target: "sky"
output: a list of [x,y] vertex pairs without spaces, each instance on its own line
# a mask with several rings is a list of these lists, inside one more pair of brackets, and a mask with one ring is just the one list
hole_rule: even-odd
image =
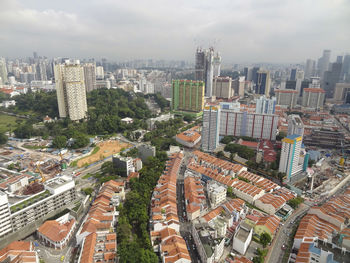
[[96,58],[104,57],[111,61],[122,61],[134,59],[156,59],[193,61],[196,46],[206,47],[212,46],[221,53],[224,63],[256,63],[260,62],[283,63],[296,63],[303,62],[308,58],[316,59],[321,56],[323,49],[331,49],[333,61],[335,56],[350,52],[350,0],[179,0],[56,0],[0,0],[0,56],[13,58],[32,56],[33,51],[37,51],[40,55],[49,57]]

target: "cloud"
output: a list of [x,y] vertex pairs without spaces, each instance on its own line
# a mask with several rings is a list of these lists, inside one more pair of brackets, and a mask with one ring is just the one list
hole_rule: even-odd
[[21,56],[28,56],[35,50],[45,56],[84,57],[106,57],[111,60],[122,60],[140,58],[173,59],[193,61],[196,45],[208,46],[213,44],[221,53],[225,62],[300,62],[309,57],[317,58],[325,47],[331,49],[334,54],[349,51],[350,36],[347,32],[350,25],[350,2],[346,0],[341,1],[323,0],[316,1],[310,0],[297,1],[289,0],[282,1],[278,0],[222,0],[218,1],[194,0],[189,1],[181,0],[116,1],[108,0],[51,1],[39,0],[0,0],[0,56],[16,57]]

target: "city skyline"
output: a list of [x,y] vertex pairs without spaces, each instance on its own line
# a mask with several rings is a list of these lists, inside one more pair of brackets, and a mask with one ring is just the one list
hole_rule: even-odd
[[176,2],[152,1],[145,4],[141,1],[133,5],[118,1],[84,1],[84,6],[80,2],[72,3],[67,1],[53,2],[41,1],[1,0],[0,21],[3,26],[0,30],[0,49],[5,57],[29,56],[34,50],[49,57],[107,57],[112,60],[120,61],[141,58],[193,61],[193,51],[198,46],[207,47],[212,46],[221,53],[224,63],[251,63],[255,62],[278,63],[302,63],[308,58],[319,58],[324,48],[332,50],[331,62],[338,55],[349,52],[347,44],[350,40],[350,36],[344,33],[349,22],[350,4],[346,1],[318,1],[316,6],[310,1],[297,2],[268,0],[263,1],[222,1],[218,4],[207,1]]

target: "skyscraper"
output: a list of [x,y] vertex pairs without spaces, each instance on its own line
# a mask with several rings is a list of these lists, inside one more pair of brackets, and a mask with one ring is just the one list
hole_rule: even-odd
[[264,95],[262,96],[256,100],[256,108],[255,112],[259,114],[273,114],[275,113],[276,99],[275,97],[270,98],[270,99]]
[[218,98],[230,98],[235,95],[232,87],[232,79],[229,77],[214,77],[213,84],[213,90],[212,95],[217,97]]
[[251,79],[254,83],[255,85],[257,82],[257,76],[258,78],[257,73],[258,72],[260,68],[258,67],[253,67],[252,70],[252,74]]
[[336,83],[340,81],[341,77],[342,67],[342,63],[340,63],[334,62],[336,63],[332,63],[331,68],[329,71],[325,71],[323,80],[322,85],[323,83],[322,87],[326,92],[326,97],[329,98],[333,98],[334,94],[334,91]]
[[176,111],[185,112],[196,114],[201,112],[203,110],[204,102],[204,82],[200,81],[184,80],[173,80],[172,87],[172,109]]
[[319,57],[317,68],[318,66],[318,75],[322,80],[323,78],[324,72],[328,70],[330,61],[331,51],[329,50],[325,50],[323,51],[323,55],[320,59]]
[[296,134],[302,137],[303,137],[304,131],[304,125],[299,115],[293,114],[288,116],[288,131],[287,136],[291,135]]
[[0,58],[0,77],[2,81],[3,85],[4,84],[8,81],[7,77],[7,73],[6,62],[5,58]]
[[315,66],[316,62],[314,60],[308,59],[307,58],[305,69],[305,79],[309,79],[315,75]]
[[290,135],[282,139],[282,147],[280,160],[279,167],[279,172],[285,173],[287,176],[288,181],[290,181],[291,177],[297,174],[302,171],[303,167],[303,163],[299,163],[302,142],[302,138],[300,135],[294,134],[295,135]]
[[59,111],[59,117],[64,118],[68,117],[74,121],[79,120],[85,118],[87,114],[86,90],[84,82],[84,72],[83,68],[80,64],[79,60],[66,60],[64,64],[55,65],[54,71],[55,75],[56,88]]
[[255,93],[258,94],[264,95],[268,97],[269,97],[270,89],[270,73],[269,71],[259,70],[257,73],[257,81],[255,85]]
[[86,92],[89,92],[95,89],[96,87],[96,68],[95,63],[86,63],[83,65],[84,73],[84,79],[86,90]]
[[213,61],[213,76],[216,77],[220,76],[221,64],[221,57],[219,53],[218,53],[214,56]]
[[203,114],[203,119],[202,136],[201,141],[202,139],[202,147],[203,151],[209,152],[213,152],[217,147],[219,143],[219,139],[220,119],[220,107],[217,105],[213,106],[211,105],[207,105],[204,107]]
[[302,82],[304,79],[304,72],[300,70],[299,69],[296,73],[296,88],[294,88],[298,91],[298,95],[300,96],[301,90],[301,86]]
[[[212,96],[212,89],[214,73],[213,62],[214,64],[214,50],[213,48],[209,48],[208,50],[200,48],[197,48],[195,58],[195,80],[200,81],[204,81],[205,83],[205,96],[210,97]],[[220,64],[221,62],[221,56],[220,58]],[[216,62],[219,62],[218,58]],[[217,69],[220,70],[220,68]]]
[[290,80],[292,80],[292,81],[296,80],[296,75],[297,69],[295,68],[291,70]]
[[344,57],[342,70],[342,74],[341,79],[347,81],[345,82],[350,82],[350,55],[345,55]]

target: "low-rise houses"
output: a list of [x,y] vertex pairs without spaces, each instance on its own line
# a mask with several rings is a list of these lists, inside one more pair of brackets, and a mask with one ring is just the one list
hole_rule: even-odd
[[39,227],[37,231],[38,238],[47,246],[51,247],[55,249],[63,249],[68,243],[73,234],[76,227],[76,221],[69,213],[55,220],[49,220]]
[[280,223],[280,219],[276,216],[272,215],[268,215],[270,216],[266,216],[260,217],[254,227],[254,232],[260,236],[264,233],[266,233],[268,234],[273,238],[278,228]]
[[176,188],[177,186],[176,182],[180,167],[183,160],[183,154],[181,152],[172,154],[166,164],[166,167],[162,175],[161,175],[153,192],[151,202],[151,215],[150,226],[152,230],[151,233],[151,237],[152,245],[155,251],[159,252],[162,262],[178,262],[189,263],[191,260],[186,244],[184,240],[179,233],[180,227],[177,208]]
[[323,250],[322,248],[318,248],[315,244],[313,240],[311,240],[308,242],[302,243],[299,249],[297,256],[295,260],[295,263],[311,263],[315,262],[324,263],[337,263],[339,262],[334,260],[334,255],[332,252]]
[[194,220],[194,219],[199,217],[200,216],[200,212],[206,207],[206,199],[204,193],[203,185],[202,185],[199,177],[191,176],[187,176],[184,180],[184,190],[187,218],[189,220]]
[[116,254],[117,248],[115,226],[118,214],[116,209],[117,205],[113,200],[115,195],[118,196],[122,184],[112,180],[103,184],[89,211],[76,235],[77,244],[82,246],[79,256],[78,263],[93,262],[115,262],[117,256]]
[[197,126],[196,126],[176,135],[176,141],[181,144],[189,148],[192,148],[200,142],[201,138],[201,136],[199,132],[198,131],[199,127]]
[[264,194],[264,190],[253,185],[240,180],[237,180],[232,187],[233,191],[234,194],[238,197],[252,204],[259,198]]
[[5,249],[0,250],[0,262],[18,263],[23,262],[28,262],[39,263],[39,258],[34,248],[34,244],[32,242],[28,241],[14,241],[4,248]]

